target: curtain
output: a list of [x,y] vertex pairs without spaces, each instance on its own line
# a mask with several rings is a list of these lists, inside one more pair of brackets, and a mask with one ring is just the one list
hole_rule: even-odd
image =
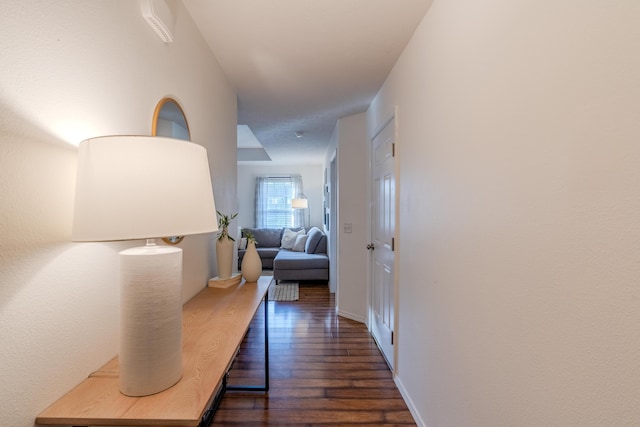
[[292,199],[303,195],[302,188],[302,179],[300,175],[293,175],[291,176],[261,176],[256,178],[255,197],[255,219],[256,227],[265,228],[299,227],[304,225],[305,209],[292,209],[291,204]]

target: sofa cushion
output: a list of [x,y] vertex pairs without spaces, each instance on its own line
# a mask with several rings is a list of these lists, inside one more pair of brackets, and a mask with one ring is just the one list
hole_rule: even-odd
[[307,234],[307,238],[305,248],[305,252],[309,254],[314,254],[317,250],[323,237],[324,237],[324,233],[320,229],[316,227],[312,227]]
[[[264,260],[267,259],[273,259],[279,253],[279,248],[255,248],[260,258]],[[240,266],[242,260],[246,252],[246,249],[238,249],[238,261]]]
[[256,247],[272,247],[279,248],[281,243],[282,228],[277,228],[273,229],[269,228],[243,228],[243,236],[245,231],[251,232],[256,240]]
[[285,270],[323,269],[328,269],[329,265],[329,258],[324,254],[310,254],[303,252],[298,252],[282,249],[278,254],[274,260],[274,269]]
[[296,231],[288,228],[285,228],[282,236],[281,243],[280,247],[286,249],[292,249],[297,237],[306,233],[304,229]]
[[306,241],[308,237],[307,235],[302,234],[297,236],[294,244],[292,248],[293,251],[299,252],[303,252],[305,251]]
[[257,248],[258,255],[259,255],[261,259],[263,258],[267,259],[271,258],[275,258],[279,252],[279,248],[273,248],[270,247],[266,248]]
[[326,254],[328,253],[327,248],[327,237],[324,233],[317,247],[316,248],[315,253],[320,254]]

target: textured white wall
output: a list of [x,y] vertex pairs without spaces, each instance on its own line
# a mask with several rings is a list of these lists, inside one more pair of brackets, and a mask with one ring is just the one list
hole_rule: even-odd
[[[369,234],[368,213],[370,194],[369,155],[366,122],[366,113],[341,118],[336,125],[338,155],[337,159],[338,169],[338,206],[331,212],[337,216],[337,255],[336,259],[337,269],[337,296],[336,301],[338,314],[365,323],[367,319],[367,306],[368,298],[367,287],[368,251],[366,247]],[[351,232],[344,232],[347,224],[351,225]]]
[[[112,134],[150,134],[154,106],[164,96],[173,96],[181,103],[189,122],[193,140],[208,148],[217,204],[222,210],[236,208],[236,95],[179,1],[170,3],[176,15],[175,42],[169,45],[162,43],[141,16],[138,1],[77,1],[4,1],[0,7],[0,231],[0,347],[2,351],[2,380],[0,384],[1,425],[30,427],[39,412],[117,353],[118,321],[117,251],[141,242],[99,243],[70,243],[77,144],[84,138]],[[203,288],[216,267],[209,249],[214,235],[188,236],[184,243],[184,300]]]
[[392,107],[398,104],[400,201],[399,222],[399,356],[397,380],[423,426],[631,426],[640,425],[640,286],[640,102],[640,3],[636,1],[603,2],[568,0],[553,3],[534,0],[435,1],[369,110],[371,126],[376,126]]

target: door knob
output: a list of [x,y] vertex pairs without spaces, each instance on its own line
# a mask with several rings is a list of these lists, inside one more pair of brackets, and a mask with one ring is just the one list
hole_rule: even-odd
[[369,250],[375,250],[375,245],[372,243],[369,244],[365,247]]

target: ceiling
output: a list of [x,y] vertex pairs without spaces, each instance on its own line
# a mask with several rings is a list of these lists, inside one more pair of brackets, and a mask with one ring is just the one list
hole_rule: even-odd
[[[365,111],[433,1],[426,0],[182,0],[238,94],[238,124],[248,126],[271,159],[270,164],[320,164],[324,162],[328,145],[338,118]],[[245,148],[256,149],[255,141]],[[296,136],[297,130],[305,133],[301,138]]]

